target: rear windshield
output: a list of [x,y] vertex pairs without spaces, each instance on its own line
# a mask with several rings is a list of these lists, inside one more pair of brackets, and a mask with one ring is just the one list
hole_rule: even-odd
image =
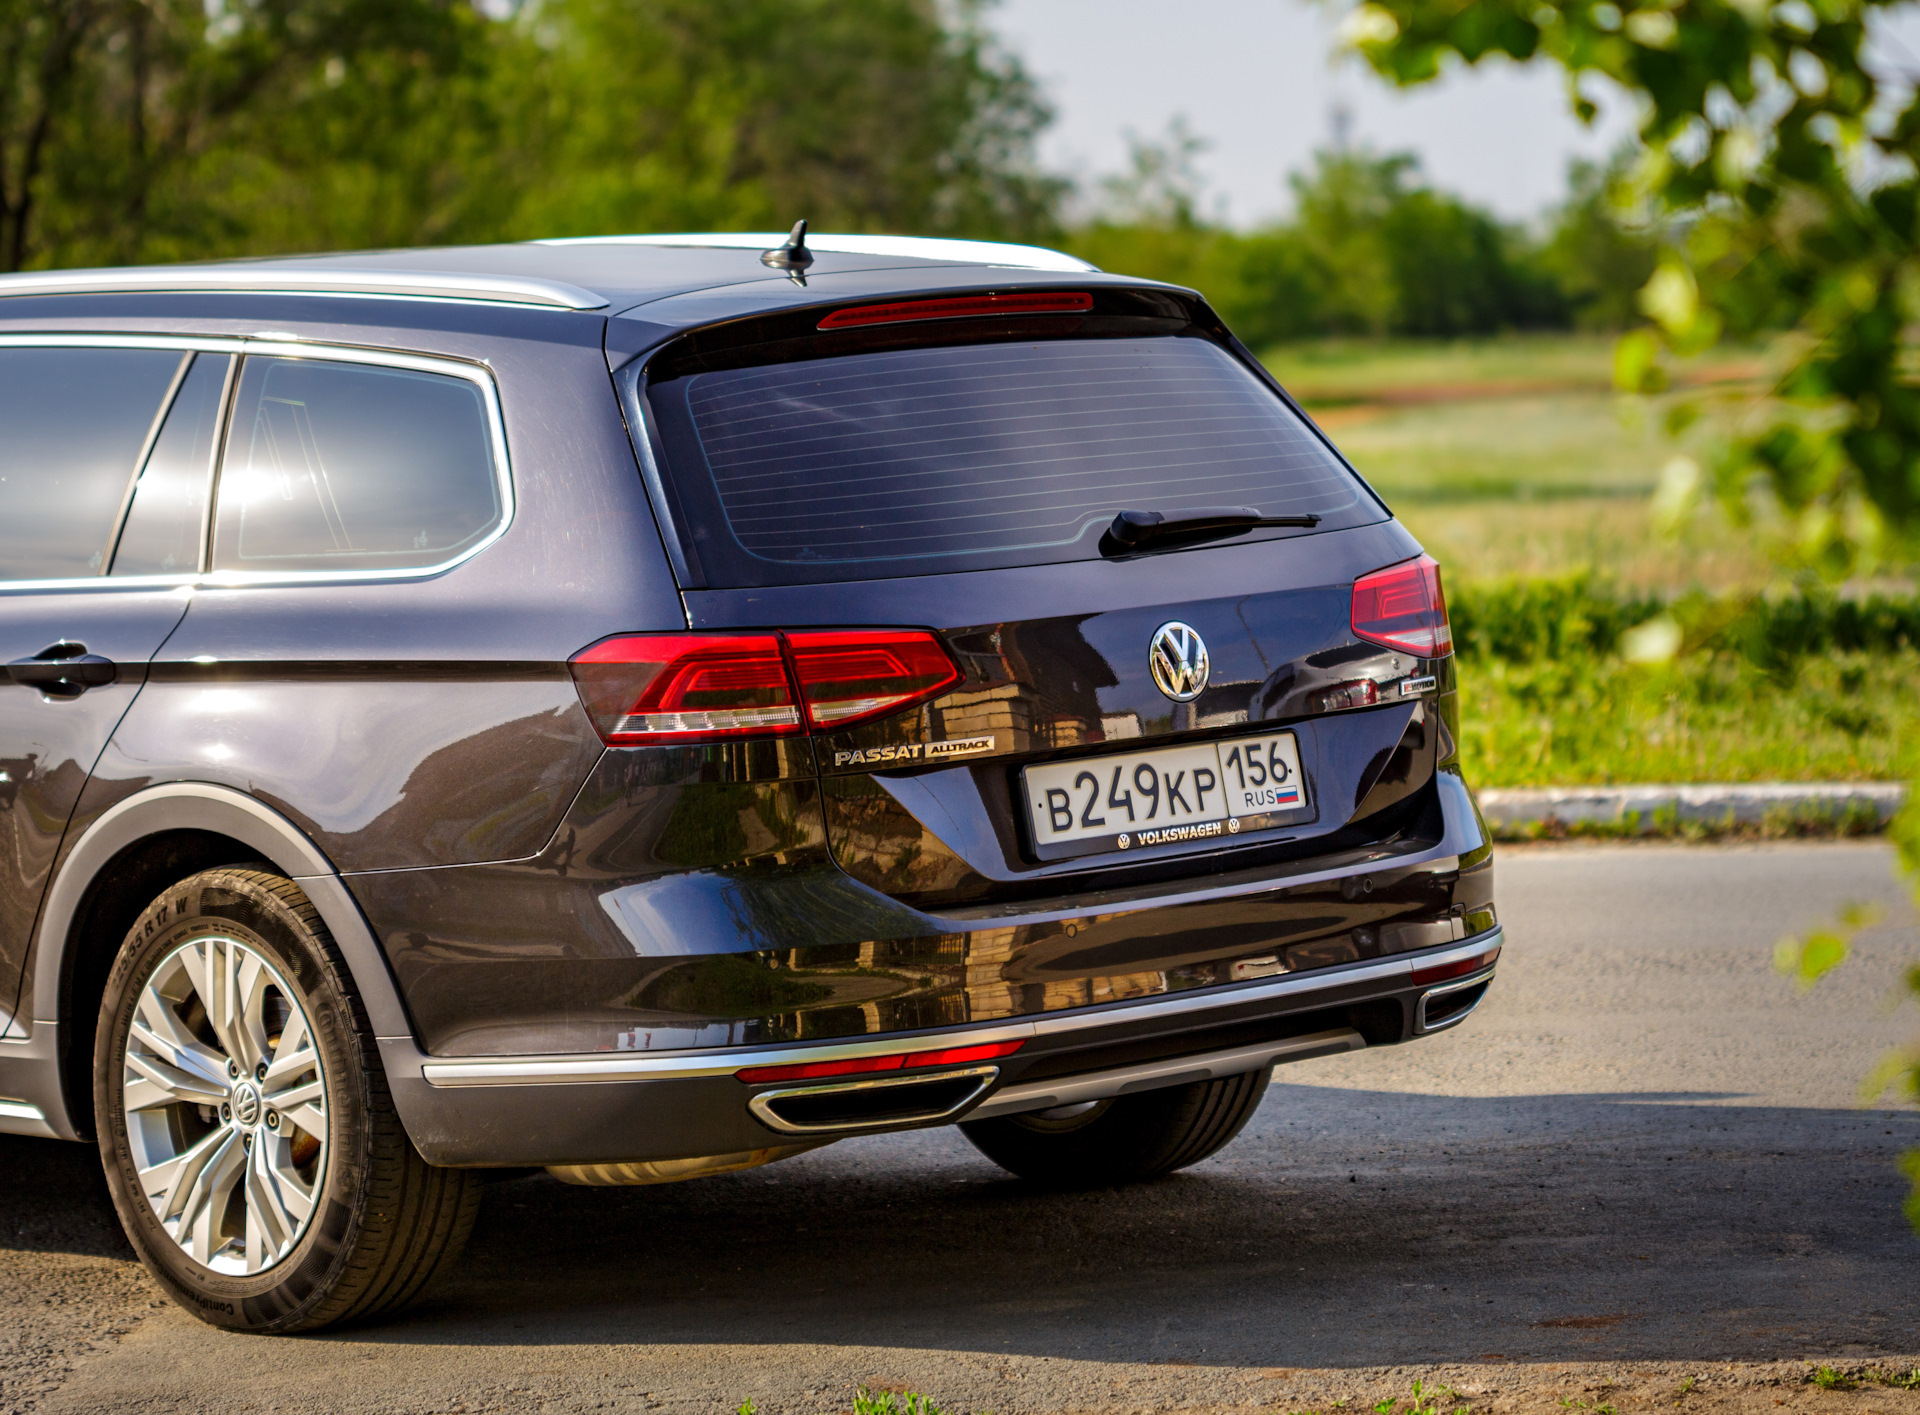
[[897,576],[1098,558],[1100,538],[1118,511],[1248,506],[1272,516],[1316,514],[1322,530],[1383,520],[1384,512],[1319,437],[1227,349],[1203,337],[1152,336],[918,347],[692,373],[652,383],[647,391],[695,577],[708,586],[753,586]]

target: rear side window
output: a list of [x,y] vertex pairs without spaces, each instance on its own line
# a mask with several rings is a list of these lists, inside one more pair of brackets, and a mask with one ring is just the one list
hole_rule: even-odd
[[1251,506],[1270,516],[1317,514],[1325,529],[1383,519],[1384,513],[1312,429],[1227,349],[1205,338],[1159,336],[921,347],[693,373],[652,384],[649,393],[679,511],[708,585],[759,585],[886,576],[1096,558],[1101,535],[1119,511]]
[[216,570],[293,571],[416,569],[442,563],[473,547],[499,525],[505,510],[485,399],[475,382],[447,375],[318,359],[250,357],[244,362],[217,493],[213,564]]
[[0,348],[0,581],[98,576],[123,502],[167,396],[185,363],[178,351],[68,348]]

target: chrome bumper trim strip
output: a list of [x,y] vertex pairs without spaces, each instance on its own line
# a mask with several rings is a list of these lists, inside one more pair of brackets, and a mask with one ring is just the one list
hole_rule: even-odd
[[1257,1070],[1274,1063],[1342,1053],[1366,1048],[1365,1040],[1356,1030],[1340,1029],[1219,1052],[1185,1056],[1084,1075],[1068,1076],[1008,1086],[965,1117],[970,1120],[1083,1103],[1172,1086],[1190,1084]]
[[941,1031],[890,1034],[839,1043],[646,1054],[611,1052],[426,1061],[420,1072],[435,1087],[504,1086],[676,1080],[726,1076],[749,1066],[798,1064],[894,1054],[935,1042],[946,1048],[1036,1038],[1137,1021],[1186,1016],[1363,983],[1387,982],[1410,976],[1415,967],[1430,968],[1477,956],[1502,945],[1504,932],[1499,927],[1438,952],[1423,952],[1265,980],[980,1027]]

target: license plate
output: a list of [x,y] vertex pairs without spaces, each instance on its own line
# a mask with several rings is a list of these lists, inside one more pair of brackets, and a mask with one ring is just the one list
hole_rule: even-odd
[[1310,811],[1294,733],[1283,733],[1026,767],[1021,775],[1038,855],[1045,859],[1112,849],[1140,848],[1218,837],[1300,820]]

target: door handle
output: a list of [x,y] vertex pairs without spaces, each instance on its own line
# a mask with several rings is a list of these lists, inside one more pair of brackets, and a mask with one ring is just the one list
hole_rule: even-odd
[[27,658],[12,661],[7,666],[8,677],[14,683],[35,687],[51,697],[76,697],[89,688],[113,683],[117,677],[117,665],[109,659],[89,653],[84,643],[60,641]]

